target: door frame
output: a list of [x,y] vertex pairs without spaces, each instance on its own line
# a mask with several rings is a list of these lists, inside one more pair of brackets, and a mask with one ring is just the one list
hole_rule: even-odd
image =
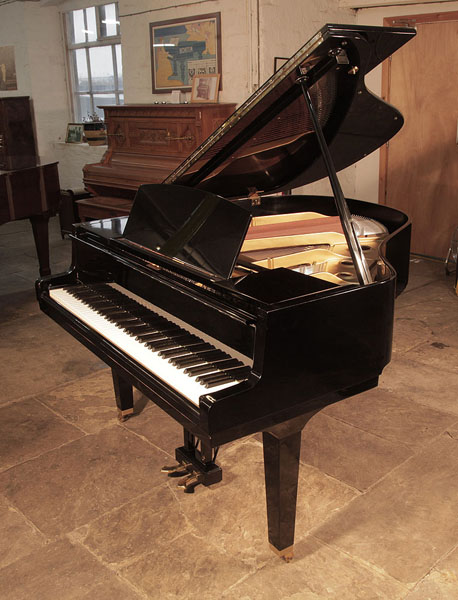
[[[386,17],[383,20],[383,25],[389,27],[413,27],[417,24],[458,21],[458,11],[451,11],[449,12],[435,12],[431,13]],[[379,176],[379,204],[386,205],[386,189],[389,141],[380,147]],[[382,65],[381,97],[384,101],[389,102],[390,92],[390,81],[391,55]]]

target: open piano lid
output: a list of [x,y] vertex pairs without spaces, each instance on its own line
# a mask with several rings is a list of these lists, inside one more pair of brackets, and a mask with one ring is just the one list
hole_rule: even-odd
[[140,187],[124,232],[124,242],[135,244],[140,251],[154,254],[157,259],[173,264],[180,269],[218,278],[230,277],[250,220],[250,213],[216,194],[229,198],[243,197],[295,188],[326,176],[326,170],[312,122],[298,78],[305,75],[309,92],[336,169],[343,169],[379,147],[394,135],[403,124],[402,115],[395,109],[370,93],[364,85],[364,75],[415,35],[414,29],[340,25],[326,25],[238,109],[160,185],[146,185]]
[[220,126],[217,130],[178,167],[164,182],[197,187],[231,198],[247,196],[253,193],[270,193],[296,188],[322,178],[327,174],[298,79],[302,75],[307,75],[310,94],[337,171],[356,162],[385,143],[401,128],[403,121],[401,114],[395,109],[370,93],[364,85],[364,75],[371,70],[415,35],[415,30],[407,28],[392,28],[327,24],[297,52]]

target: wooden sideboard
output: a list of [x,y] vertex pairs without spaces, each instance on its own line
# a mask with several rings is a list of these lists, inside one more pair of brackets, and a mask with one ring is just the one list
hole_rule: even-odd
[[108,148],[100,162],[86,165],[83,170],[84,186],[94,197],[77,201],[79,215],[82,220],[128,214],[137,189],[141,184],[160,183],[210,135],[235,110],[236,104],[144,104],[109,106],[103,106],[108,137]]

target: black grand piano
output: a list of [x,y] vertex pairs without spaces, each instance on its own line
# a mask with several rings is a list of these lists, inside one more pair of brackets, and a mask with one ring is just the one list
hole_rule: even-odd
[[[196,484],[212,485],[223,477],[215,461],[218,446],[259,431],[263,436],[269,539],[272,549],[287,560],[292,558],[301,431],[311,416],[328,404],[374,387],[391,354],[394,298],[407,284],[411,224],[404,214],[382,205],[344,199],[336,173],[379,147],[398,131],[403,121],[401,114],[365,89],[364,75],[415,35],[413,30],[327,24],[251,97],[162,184],[140,186],[130,216],[75,225],[73,236],[73,262],[68,272],[37,281],[37,294],[42,310],[112,367],[115,396],[121,419],[133,412],[132,385],[183,425],[184,443],[176,452],[177,464],[163,469],[170,476],[179,476],[184,492],[193,492]],[[334,195],[330,197],[280,194],[328,175]]]

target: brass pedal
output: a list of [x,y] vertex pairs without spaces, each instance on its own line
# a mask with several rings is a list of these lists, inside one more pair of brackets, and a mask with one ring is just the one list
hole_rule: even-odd
[[166,473],[170,477],[181,477],[185,475],[189,475],[191,471],[191,464],[187,463],[179,464],[181,463],[171,466],[164,466],[161,470],[162,473]]
[[202,475],[199,473],[192,473],[180,480],[177,484],[178,487],[183,489],[185,493],[193,493],[196,486],[202,483]]

